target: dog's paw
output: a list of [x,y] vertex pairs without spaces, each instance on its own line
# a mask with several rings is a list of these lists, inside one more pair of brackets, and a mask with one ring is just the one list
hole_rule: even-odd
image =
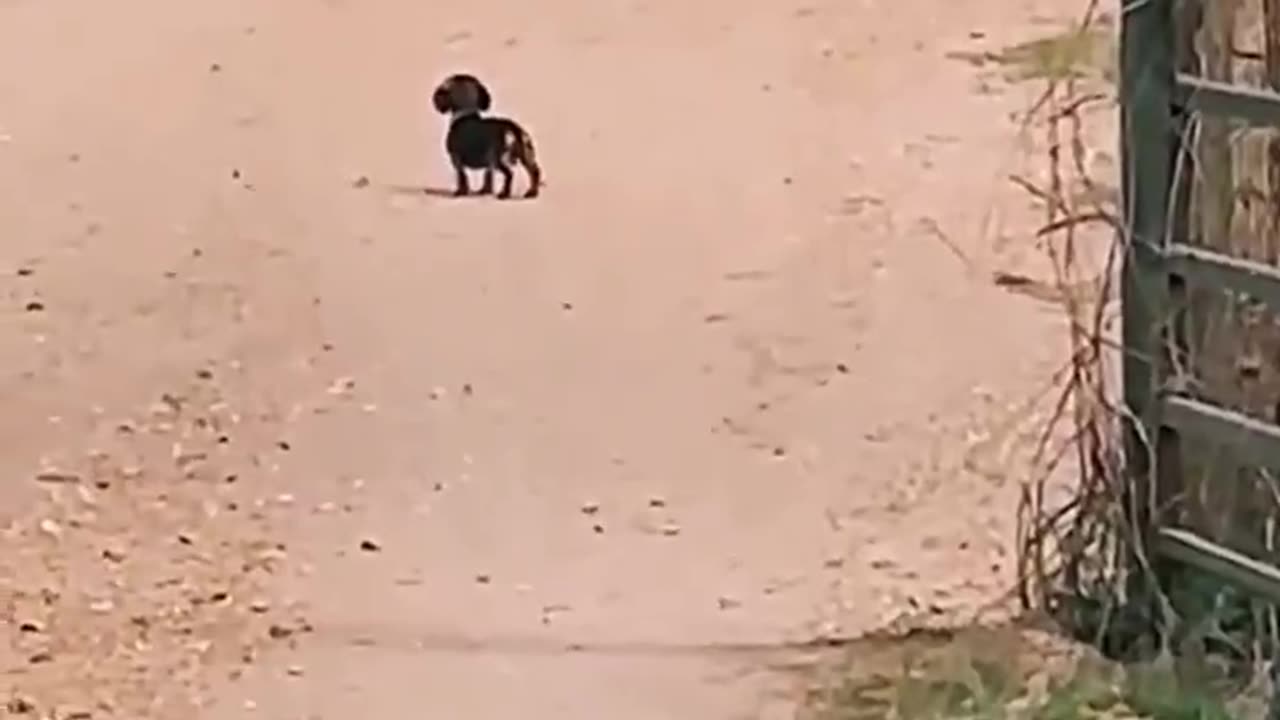
[[453,197],[466,197],[469,193],[468,189],[464,188],[457,188],[452,193]]
[[523,196],[526,199],[536,199],[539,195],[539,191],[535,188],[531,188],[524,193]]

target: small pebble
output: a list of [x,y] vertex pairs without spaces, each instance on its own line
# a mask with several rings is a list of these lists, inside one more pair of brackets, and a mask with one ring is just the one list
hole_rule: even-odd
[[333,381],[327,390],[328,394],[333,395],[338,395],[347,393],[351,391],[355,388],[355,379],[348,377],[342,377]]
[[123,563],[127,556],[123,550],[116,548],[106,548],[101,551],[102,558],[113,563]]
[[381,545],[376,541],[371,539],[366,539],[361,541],[359,546],[362,551],[371,553],[378,552],[382,549]]
[[735,599],[726,596],[722,596],[717,599],[717,605],[720,610],[729,610],[737,608],[741,606],[741,602]]

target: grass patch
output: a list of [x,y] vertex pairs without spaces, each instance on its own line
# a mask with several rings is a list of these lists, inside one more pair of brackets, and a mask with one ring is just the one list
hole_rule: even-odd
[[870,639],[853,647],[845,658],[810,695],[805,720],[1055,720],[1140,719],[1149,720],[1242,720],[1265,717],[1265,701],[1246,692],[1179,667],[1167,658],[1139,665],[1122,665],[1106,661],[1091,652],[1012,627],[996,629],[979,629],[894,639]]
[[1118,74],[1118,44],[1115,32],[1110,23],[1099,23],[1083,29],[1071,29],[1055,34],[1011,45],[996,52],[952,52],[947,56],[980,67],[996,66],[1002,68],[1007,79],[1012,82],[1039,81],[1059,81],[1092,78],[1114,83]]
[[1071,30],[1055,35],[1013,45],[998,53],[995,62],[1010,69],[1014,80],[1062,80],[1100,75],[1113,80],[1117,47],[1112,29],[1098,26],[1079,30]]

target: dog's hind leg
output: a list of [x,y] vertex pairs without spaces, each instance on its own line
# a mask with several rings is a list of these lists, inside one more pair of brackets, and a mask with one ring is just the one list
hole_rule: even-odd
[[522,131],[519,138],[519,144],[515,155],[517,160],[524,169],[529,178],[529,186],[523,197],[531,199],[537,197],[540,189],[542,173],[537,160],[531,136],[526,132]]
[[514,175],[510,167],[506,162],[499,160],[496,164],[496,168],[503,177],[503,182],[502,187],[497,196],[499,198],[506,199],[511,196]]
[[541,183],[541,170],[535,160],[526,158],[521,163],[525,170],[529,180],[529,186],[524,195],[524,197],[531,199],[538,197]]

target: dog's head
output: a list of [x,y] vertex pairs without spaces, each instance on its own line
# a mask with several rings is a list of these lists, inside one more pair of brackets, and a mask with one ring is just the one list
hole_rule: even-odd
[[489,111],[491,104],[491,96],[486,87],[474,76],[467,74],[454,74],[445,79],[434,91],[432,101],[436,110],[443,114],[458,114]]

